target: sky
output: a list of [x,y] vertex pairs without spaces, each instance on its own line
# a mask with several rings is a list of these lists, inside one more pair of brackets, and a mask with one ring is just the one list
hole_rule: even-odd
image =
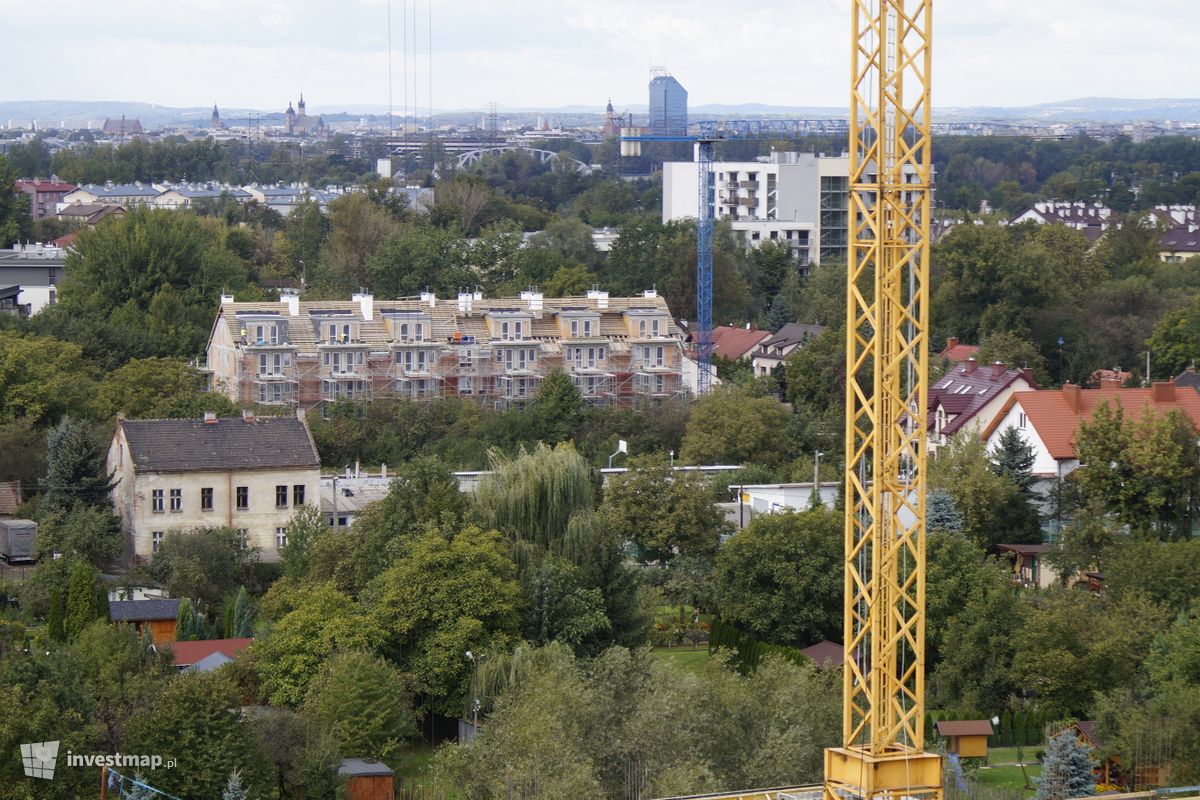
[[[646,103],[649,66],[665,65],[689,91],[690,105],[757,103],[793,106],[843,106],[847,103],[850,0],[689,0],[391,0],[391,102],[398,114],[402,106],[440,109],[482,108],[492,101],[507,108],[601,107],[611,97],[617,109]],[[302,90],[311,110],[328,111],[366,105],[389,106],[388,0],[16,0],[0,0],[7,69],[0,86],[0,100],[110,100],[280,110]],[[1090,96],[1140,98],[1195,97],[1200,19],[1193,0],[937,0],[934,7],[934,102],[935,106],[1026,105]]]

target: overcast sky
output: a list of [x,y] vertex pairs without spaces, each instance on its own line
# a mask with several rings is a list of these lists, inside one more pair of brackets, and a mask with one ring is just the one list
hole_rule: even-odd
[[[752,103],[841,106],[846,103],[850,0],[425,0],[392,0],[392,101],[398,112],[403,103],[429,106],[429,20],[432,15],[433,104],[439,108],[479,108],[491,101],[510,107],[602,106],[610,95],[617,107],[646,103],[647,67],[663,64],[688,88],[691,105]],[[302,89],[311,108],[332,110],[351,105],[388,103],[388,2],[381,0],[0,0],[5,62],[0,100],[127,100],[178,106],[218,104],[231,107],[282,108]],[[1200,16],[1193,0],[939,0],[935,5],[935,106],[1022,105],[1087,96],[1151,98],[1198,96]],[[405,22],[411,48],[415,4],[418,64],[404,71]]]

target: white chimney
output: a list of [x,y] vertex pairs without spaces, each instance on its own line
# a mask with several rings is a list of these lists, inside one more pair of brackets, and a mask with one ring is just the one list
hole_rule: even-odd
[[420,294],[420,302],[423,304],[427,304],[432,308],[436,306],[436,296],[434,292],[427,291]]
[[292,289],[283,289],[280,293],[281,300],[287,305],[288,315],[292,317],[299,317],[299,291]]
[[590,300],[595,300],[599,309],[607,309],[609,305],[609,292],[593,288],[587,292],[587,298]]
[[458,311],[463,314],[470,313],[472,306],[473,294],[469,292],[459,292],[457,301],[458,307]]
[[371,321],[373,318],[373,295],[368,293],[356,293],[352,295],[352,300],[359,303],[364,320]]
[[542,311],[544,304],[544,296],[542,292],[531,290],[520,292],[520,299],[527,302],[530,311]]
[[230,294],[221,294],[220,301],[221,305],[232,304],[234,301],[234,296]]
[[209,411],[205,411],[203,419],[205,424],[215,424],[217,421],[217,417],[215,412]]
[[248,409],[244,409],[242,413],[243,419],[246,423],[251,423],[255,422],[255,415],[253,410]]
[[657,298],[657,293],[656,289],[648,289],[644,290],[642,296],[646,299],[650,299]]

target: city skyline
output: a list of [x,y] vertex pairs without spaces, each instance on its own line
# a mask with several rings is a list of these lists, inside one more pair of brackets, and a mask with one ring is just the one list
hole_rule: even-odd
[[[603,103],[610,95],[618,106],[644,103],[651,65],[665,65],[689,90],[691,105],[755,103],[788,106],[840,106],[846,103],[847,0],[816,0],[797,13],[796,5],[766,0],[749,8],[714,2],[660,2],[649,8],[630,0],[524,0],[514,3],[480,2],[464,15],[444,0],[392,0],[391,107],[425,113],[431,98],[435,109],[481,108],[492,100],[506,107],[546,108]],[[5,40],[15,64],[32,65],[15,73],[8,100],[125,100],[180,106],[219,105],[281,110],[303,90],[313,109],[388,104],[387,0],[352,0],[332,14],[322,3],[269,0],[184,0],[166,7],[143,0],[126,0],[101,7],[73,0],[46,7],[0,0],[9,30]],[[1024,0],[982,0],[970,4],[942,2],[936,6],[935,103],[939,106],[1021,106],[1091,96],[1146,98],[1196,96],[1186,65],[1200,21],[1181,0],[1168,0],[1136,10],[1114,0],[1061,0],[1053,5]],[[405,69],[405,42],[412,62],[414,30],[417,59]],[[432,42],[432,77],[427,57]]]

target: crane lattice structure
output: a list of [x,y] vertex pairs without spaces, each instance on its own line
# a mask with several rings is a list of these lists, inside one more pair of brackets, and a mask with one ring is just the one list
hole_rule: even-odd
[[621,134],[621,155],[640,155],[640,143],[650,141],[661,142],[694,143],[696,147],[696,161],[698,168],[698,204],[696,228],[697,263],[696,268],[696,321],[692,333],[698,369],[697,394],[706,396],[711,390],[713,373],[712,360],[712,238],[714,195],[712,172],[716,140],[735,138],[740,134],[720,130],[718,126],[729,123],[702,122],[697,124],[699,132],[695,135]]
[[847,291],[847,388],[845,434],[845,648],[842,746],[825,750],[825,799],[898,797],[940,800],[942,792],[941,756],[924,752],[925,539],[926,485],[925,413],[927,398],[931,153],[931,108],[930,104],[932,0],[853,0],[850,129],[850,203],[851,215]]

